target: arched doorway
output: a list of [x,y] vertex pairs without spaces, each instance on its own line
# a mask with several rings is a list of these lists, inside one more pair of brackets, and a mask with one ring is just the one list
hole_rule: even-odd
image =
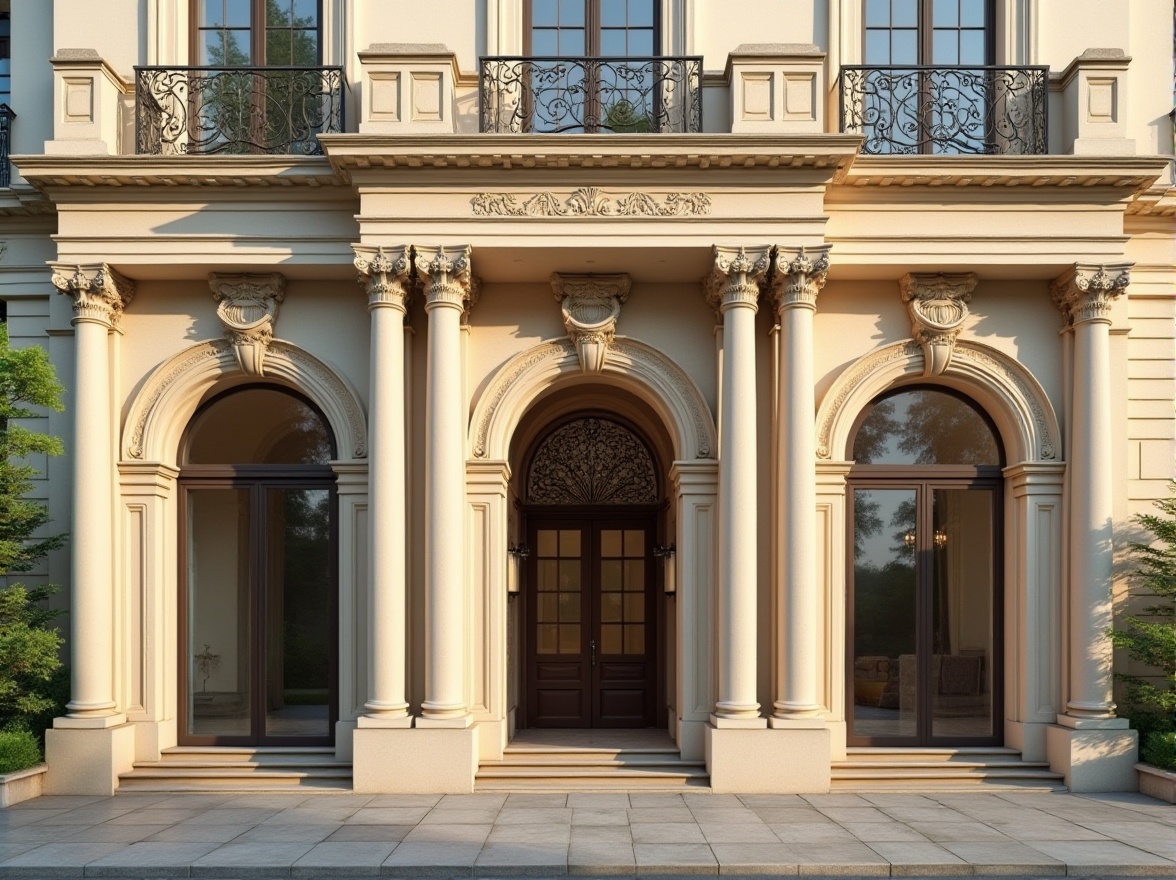
[[248,386],[209,399],[193,416],[182,443],[179,485],[180,568],[179,625],[179,743],[186,745],[331,745],[337,716],[336,479],[329,463],[336,457],[335,440],[323,414],[304,398],[284,388]]
[[648,443],[633,427],[610,415],[581,412],[555,423],[534,443],[525,468],[523,500],[527,541],[531,551],[527,568],[523,631],[526,668],[525,725],[540,728],[639,728],[656,726],[662,698],[659,687],[657,572],[654,564],[661,491],[658,469]]
[[863,410],[851,434],[853,464],[848,481],[847,723],[850,746],[999,745],[1002,737],[1002,471],[1005,456],[997,433],[987,416],[965,396],[941,387],[907,386],[879,395]]

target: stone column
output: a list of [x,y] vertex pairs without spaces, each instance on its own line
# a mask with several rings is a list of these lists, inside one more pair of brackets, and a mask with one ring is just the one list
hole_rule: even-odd
[[718,675],[718,695],[711,722],[716,726],[766,726],[759,714],[757,692],[757,457],[755,320],[760,287],[769,267],[770,247],[734,248],[714,246],[714,266],[706,282],[708,301],[719,311],[723,324],[723,363],[720,406],[722,447],[719,465]]
[[794,252],[777,249],[773,285],[780,329],[780,357],[778,383],[777,494],[781,508],[778,537],[781,565],[778,579],[781,619],[779,625],[782,673],[778,682],[778,697],[774,703],[773,722],[810,718],[823,714],[817,691],[819,616],[819,586],[817,580],[815,405],[813,365],[813,320],[817,297],[827,278],[828,248]]
[[407,245],[388,249],[354,245],[358,281],[365,286],[371,316],[368,479],[369,493],[369,530],[368,623],[369,643],[368,698],[358,724],[362,727],[407,727],[411,723],[406,696],[406,503],[404,333],[412,276],[411,254]]
[[113,640],[115,628],[113,613],[112,451],[110,351],[108,336],[134,292],[133,284],[104,264],[77,266],[54,264],[53,285],[74,300],[75,356],[73,391],[72,510],[70,543],[72,554],[70,606],[71,636],[71,699],[67,706],[67,718],[105,720],[94,726],[109,726],[109,719],[124,720],[115,705]]
[[470,271],[470,246],[416,248],[415,268],[424,289],[428,325],[425,488],[426,686],[419,726],[467,727],[471,722],[465,691],[464,510],[464,451],[466,431],[466,409],[462,394],[461,317],[476,289]]

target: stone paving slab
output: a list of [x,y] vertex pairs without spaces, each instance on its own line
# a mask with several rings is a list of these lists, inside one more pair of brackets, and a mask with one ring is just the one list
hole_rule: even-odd
[[1176,807],[1136,794],[1004,793],[768,795],[620,793],[425,795],[290,794],[126,794],[108,798],[42,797],[0,811],[0,878],[208,878],[212,880],[253,880],[257,878],[456,878],[598,876],[605,877],[688,877],[696,875],[902,877],[933,876],[1005,876],[1176,877]]

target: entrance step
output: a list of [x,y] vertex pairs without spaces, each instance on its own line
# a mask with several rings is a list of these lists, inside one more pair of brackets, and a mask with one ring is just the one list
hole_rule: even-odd
[[846,760],[832,764],[832,790],[839,791],[882,792],[889,791],[929,792],[934,791],[1054,791],[1065,790],[1062,775],[1051,771],[1046,763],[1024,761],[1018,750],[998,747],[966,747],[962,748],[848,748]]
[[161,761],[135,762],[132,770],[120,775],[120,791],[222,791],[229,790],[247,792],[304,790],[327,791],[352,791],[352,768],[350,764],[336,761],[334,748],[263,747],[255,748],[225,747],[177,747],[163,750]]
[[485,761],[480,764],[475,780],[475,791],[683,791],[709,791],[709,778],[703,761],[685,761],[676,748],[638,747],[601,747],[511,744],[507,746],[502,761]]

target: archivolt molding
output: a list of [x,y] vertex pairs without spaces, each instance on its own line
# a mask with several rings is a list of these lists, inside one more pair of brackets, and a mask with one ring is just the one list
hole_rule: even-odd
[[[218,339],[196,344],[162,363],[148,378],[132,402],[124,425],[122,445],[123,459],[177,463],[181,435],[204,395],[223,378],[231,376],[245,377],[227,339]],[[335,435],[340,459],[364,459],[367,454],[366,418],[357,394],[330,366],[292,343],[276,339],[271,342],[266,358],[266,375],[301,391],[323,411]]]
[[[627,388],[648,402],[662,418],[673,440],[675,459],[682,460],[713,458],[715,451],[715,427],[709,408],[699,389],[684,371],[661,351],[635,339],[619,336],[614,339],[601,373],[595,375],[601,381]],[[473,458],[508,461],[511,438],[520,419],[534,400],[557,383],[583,381],[587,378],[581,369],[577,350],[569,339],[560,339],[541,343],[511,358],[497,372],[479,399],[470,423],[470,449]]]
[[[938,381],[969,395],[986,409],[1000,430],[1010,464],[1035,461],[1056,461],[1061,448],[1058,421],[1046,394],[1034,377],[1021,365],[1005,354],[989,346],[971,340],[957,340],[952,358]],[[860,359],[843,372],[826,394],[817,414],[817,454],[820,459],[838,459],[849,454],[850,432],[859,413],[874,397],[893,386],[924,378],[924,354],[919,342],[909,339],[876,350]]]

